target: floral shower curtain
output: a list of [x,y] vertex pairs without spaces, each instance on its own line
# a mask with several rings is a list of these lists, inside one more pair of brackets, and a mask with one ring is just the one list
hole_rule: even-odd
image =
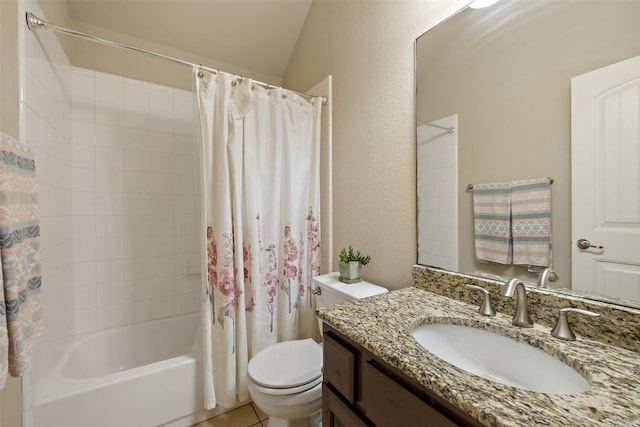
[[240,80],[226,74],[214,74],[197,68],[195,78],[201,125],[201,189],[202,193],[201,216],[202,245],[206,250],[202,257],[203,285],[203,332],[205,379],[205,406],[210,410],[218,403],[227,408],[248,399],[247,376],[248,361],[257,352],[272,343],[311,336],[317,324],[310,303],[309,289],[312,277],[319,274],[320,130],[321,100],[317,98],[310,101],[281,88],[267,90],[247,79]]

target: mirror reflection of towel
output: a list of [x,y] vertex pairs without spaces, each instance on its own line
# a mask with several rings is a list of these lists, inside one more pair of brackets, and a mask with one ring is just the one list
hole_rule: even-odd
[[542,266],[550,266],[551,256],[551,184],[548,178],[522,180],[513,181],[511,189],[511,225],[513,244],[513,263],[519,265]]
[[511,182],[501,182],[497,183],[475,184],[473,190],[473,203],[476,259],[480,261],[488,261],[503,264],[511,264],[512,260],[511,223],[511,207],[510,194]]

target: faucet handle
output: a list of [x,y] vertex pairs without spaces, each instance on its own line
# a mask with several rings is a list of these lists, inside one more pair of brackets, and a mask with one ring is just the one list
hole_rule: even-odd
[[480,306],[478,312],[479,313],[484,316],[488,316],[492,317],[496,315],[496,313],[491,304],[489,291],[479,286],[469,284],[464,285],[469,289],[478,290],[484,294],[483,302]]
[[567,314],[570,312],[574,312],[580,314],[592,317],[597,317],[601,315],[591,311],[581,309],[573,308],[568,307],[560,309],[558,319],[556,326],[552,329],[551,333],[554,337],[565,340],[573,341],[577,338],[572,330],[567,318]]

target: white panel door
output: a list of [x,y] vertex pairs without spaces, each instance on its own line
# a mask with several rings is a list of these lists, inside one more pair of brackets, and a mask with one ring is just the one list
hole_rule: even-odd
[[[572,288],[619,298],[640,300],[640,56],[573,78],[571,83],[572,111]],[[578,239],[586,239],[593,247],[582,249],[578,247]]]

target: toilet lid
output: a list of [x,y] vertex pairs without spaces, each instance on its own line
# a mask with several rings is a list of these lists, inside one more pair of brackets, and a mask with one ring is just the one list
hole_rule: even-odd
[[322,347],[311,339],[287,341],[272,345],[262,350],[252,357],[248,365],[248,374],[252,381],[261,386],[272,388],[290,388],[309,383],[321,377],[322,361]]

